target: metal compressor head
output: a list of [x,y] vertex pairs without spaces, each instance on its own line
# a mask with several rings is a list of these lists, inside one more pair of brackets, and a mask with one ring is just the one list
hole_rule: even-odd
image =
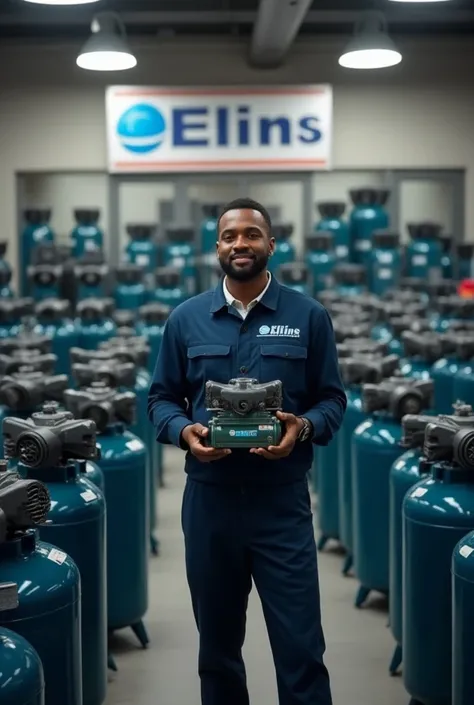
[[106,386],[114,389],[120,387],[133,388],[136,382],[137,366],[133,361],[121,360],[111,355],[106,351],[96,351],[86,350],[79,348],[71,348],[70,352],[72,376],[80,388],[87,387],[96,382],[104,382]]
[[396,420],[400,421],[407,414],[415,415],[431,406],[433,393],[433,380],[419,380],[395,376],[393,376],[377,384],[366,384],[362,386],[362,405],[365,413],[372,413],[376,411],[386,411]]
[[50,495],[46,485],[36,480],[22,480],[17,473],[1,471],[0,476],[0,544],[4,542],[17,532],[32,528],[45,522],[51,506]]
[[459,405],[455,410],[455,414],[451,416],[439,416],[426,426],[425,433],[423,451],[425,458],[430,462],[436,462],[443,461],[448,462],[461,469],[474,471],[474,415],[470,406],[466,405]]
[[433,331],[428,331],[420,333],[415,333],[407,330],[402,333],[401,338],[403,343],[405,355],[410,358],[415,358],[419,357],[428,362],[434,362],[442,357],[443,352],[442,347],[442,335]]
[[42,411],[35,413],[28,419],[21,419],[13,417],[6,417],[3,422],[3,437],[5,458],[18,460],[26,467],[37,469],[45,469],[65,465],[71,460],[94,460],[99,458],[99,452],[96,441],[97,429],[93,420],[76,420],[71,412],[65,411],[59,411],[57,402],[48,402],[43,405]]
[[425,435],[426,426],[436,420],[439,417],[435,417],[421,414],[406,414],[402,419],[402,438],[400,442],[400,446],[407,449],[423,448]]
[[392,375],[399,367],[399,357],[396,355],[388,355],[384,357],[380,355],[365,355],[356,353],[353,357],[343,358],[339,363],[343,379],[346,384],[353,385],[359,385],[379,382],[383,379]]
[[76,418],[87,419],[94,421],[98,432],[103,433],[111,425],[115,423],[122,423],[126,425],[132,425],[136,423],[136,395],[132,392],[121,392],[101,381],[94,381],[89,386],[79,390],[67,390],[64,395],[64,402],[66,407]]
[[245,416],[253,412],[275,412],[282,409],[282,383],[278,380],[267,383],[259,384],[258,380],[249,378],[230,379],[228,385],[212,381],[206,382],[206,392],[205,396],[207,410],[215,413],[222,412],[230,412],[240,416]]
[[57,356],[51,353],[43,353],[39,350],[24,350],[20,348],[13,351],[9,354],[0,353],[0,375],[10,375],[19,372],[21,369],[26,367],[37,372],[41,372],[45,375],[50,376],[54,374],[58,359]]
[[29,366],[22,366],[15,372],[0,379],[0,404],[6,406],[10,411],[27,412],[48,401],[62,401],[63,395],[69,384],[68,375],[48,375],[41,371]]
[[29,318],[23,318],[22,321],[19,334],[15,337],[0,339],[0,352],[4,354],[9,355],[16,351],[22,351],[26,353],[33,351],[39,351],[43,354],[47,354],[51,353],[52,343],[52,337],[38,334],[34,332],[33,328],[36,323]]
[[[99,350],[108,353],[111,359],[114,358],[123,362],[132,362],[139,368],[147,367],[151,349],[145,337],[137,337],[132,330],[132,335],[122,335],[114,337],[100,343]],[[121,333],[125,332],[122,328]]]

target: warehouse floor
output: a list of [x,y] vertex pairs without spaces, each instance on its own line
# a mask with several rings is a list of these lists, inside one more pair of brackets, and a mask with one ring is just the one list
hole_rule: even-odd
[[[184,569],[183,545],[180,521],[181,498],[185,476],[182,470],[183,455],[179,450],[166,450],[166,487],[159,496],[161,556],[150,561],[150,606],[146,621],[151,641],[149,649],[145,651],[139,649],[130,631],[124,631],[115,636],[113,646],[119,671],[111,675],[107,705],[200,705],[199,682],[196,670],[197,640]],[[333,705],[379,705],[383,701],[388,705],[406,705],[409,701],[400,678],[391,678],[387,671],[393,644],[387,624],[386,604],[376,597],[363,611],[352,606],[357,584],[353,578],[343,578],[340,573],[341,557],[329,549],[319,557],[323,616],[327,645],[327,663],[332,679]],[[244,649],[251,702],[255,705],[277,705],[274,671],[258,596],[254,589],[251,595],[246,643]]]

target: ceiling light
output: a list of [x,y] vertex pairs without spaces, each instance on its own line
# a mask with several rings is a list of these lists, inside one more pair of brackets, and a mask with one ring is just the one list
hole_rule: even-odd
[[55,5],[59,6],[62,5],[79,5],[95,3],[101,0],[26,0],[24,1],[32,4]]
[[100,71],[120,71],[130,69],[137,65],[137,61],[130,49],[127,42],[125,26],[119,15],[113,12],[103,12],[96,15],[93,20],[91,27],[92,35],[83,47],[76,61],[79,67],[87,70]]
[[355,26],[354,36],[339,59],[339,64],[345,68],[360,69],[375,69],[393,66],[401,62],[402,56],[387,33],[387,23],[384,15],[379,12],[371,11],[363,14]]

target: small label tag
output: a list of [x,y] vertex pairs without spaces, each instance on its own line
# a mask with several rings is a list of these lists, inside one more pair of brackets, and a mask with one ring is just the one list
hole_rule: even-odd
[[143,443],[138,439],[134,439],[132,440],[127,442],[126,445],[130,450],[135,451],[143,449],[144,447]]
[[419,498],[423,496],[428,492],[427,488],[422,487],[418,487],[412,492],[411,496],[414,498]]
[[414,255],[412,258],[412,264],[415,266],[426,266],[427,262],[427,257],[424,255]]
[[97,499],[97,495],[91,490],[89,489],[81,493],[81,497],[85,500],[86,503],[94,500]]
[[466,558],[467,558],[474,552],[474,548],[473,548],[469,546],[465,545],[461,547],[459,551],[460,555]]
[[259,425],[259,427],[258,427],[260,431],[270,431],[274,428],[270,425]]
[[48,559],[51,560],[59,565],[62,565],[67,558],[67,554],[57,549],[53,549],[49,552],[48,557]]
[[138,254],[135,259],[135,263],[139,266],[148,266],[150,261],[149,256],[144,254]]
[[355,244],[355,249],[358,251],[367,251],[371,249],[371,241],[369,240],[357,240]]
[[346,257],[348,254],[348,247],[344,245],[340,245],[335,248],[336,253],[336,256],[339,258]]

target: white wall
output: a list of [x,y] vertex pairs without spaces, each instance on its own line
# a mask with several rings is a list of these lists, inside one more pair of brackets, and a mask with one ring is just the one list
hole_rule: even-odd
[[[74,59],[78,46],[24,46],[4,44],[0,50],[0,61],[4,69],[0,78],[0,210],[4,234],[11,240],[10,256],[15,262],[17,238],[15,174],[19,172],[83,171],[87,173],[88,184],[81,186],[65,179],[61,185],[34,188],[35,196],[53,197],[48,188],[58,189],[54,201],[63,201],[54,217],[61,234],[67,232],[68,212],[87,197],[98,205],[101,197],[106,208],[104,181],[96,172],[106,172],[104,89],[107,84],[123,83],[183,85],[261,84],[327,82],[334,84],[334,169],[369,170],[363,177],[377,179],[379,170],[394,168],[465,168],[467,176],[466,211],[467,237],[474,237],[474,141],[471,134],[474,121],[474,43],[468,39],[399,42],[405,57],[401,65],[389,70],[370,74],[349,72],[337,66],[337,53],[345,40],[324,41],[308,39],[296,45],[284,66],[275,71],[251,69],[247,64],[247,44],[239,41],[224,44],[213,39],[192,43],[155,41],[135,48],[140,67],[126,75],[92,75],[75,68]],[[126,197],[134,216],[147,220],[156,210],[156,191],[137,194],[130,191]],[[347,182],[341,174],[327,174],[315,191],[315,197],[347,195]],[[289,218],[297,217],[292,203],[281,194]]]

